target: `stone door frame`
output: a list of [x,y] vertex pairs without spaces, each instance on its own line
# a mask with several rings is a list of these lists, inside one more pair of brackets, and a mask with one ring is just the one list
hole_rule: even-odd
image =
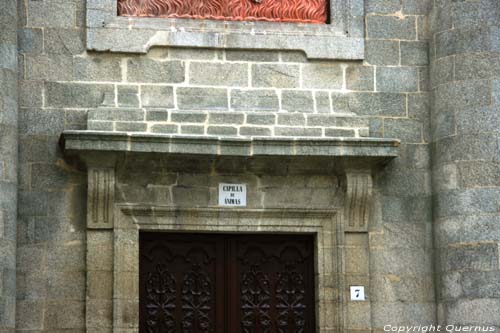
[[[112,327],[114,332],[137,332],[139,323],[138,267],[139,263],[139,231],[215,233],[312,234],[315,239],[315,293],[317,332],[330,332],[342,327],[342,301],[339,297],[343,288],[342,269],[342,254],[341,247],[343,234],[338,212],[334,210],[315,210],[249,209],[200,208],[192,209],[177,209],[170,207],[125,205],[115,205],[115,228],[106,232],[113,235],[106,238],[112,242],[113,260],[109,261],[113,282],[112,308],[113,318]],[[87,248],[100,247],[90,241]],[[93,272],[88,271],[88,277],[91,281]],[[95,260],[92,255],[86,260]],[[93,295],[92,290],[88,290],[88,295]],[[92,322],[92,318],[88,318],[88,323]],[[100,231],[89,231],[95,233]]]

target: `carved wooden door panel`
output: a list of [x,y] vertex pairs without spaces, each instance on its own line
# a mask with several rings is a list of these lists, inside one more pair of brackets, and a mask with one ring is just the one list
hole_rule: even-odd
[[231,290],[232,297],[230,301],[233,312],[230,316],[231,320],[231,332],[256,333],[286,332],[303,333],[315,332],[314,311],[314,282],[313,251],[312,238],[305,236],[261,236],[239,236],[231,240],[232,270],[231,275],[235,277]]
[[219,258],[224,257],[223,239],[221,237],[193,235],[183,235],[159,233],[140,233],[140,332],[150,333],[209,332],[220,332],[218,328],[224,324],[224,288],[223,284],[224,266],[219,262]]
[[265,333],[278,332],[315,332],[314,311],[314,278],[312,238],[307,236],[205,235],[155,233],[140,233],[140,332],[148,333],[171,332],[218,332],[222,333],[245,332]]

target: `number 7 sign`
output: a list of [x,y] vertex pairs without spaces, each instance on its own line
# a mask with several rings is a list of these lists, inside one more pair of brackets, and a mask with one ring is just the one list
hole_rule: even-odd
[[350,286],[350,292],[351,298],[350,296],[351,301],[364,301],[365,299],[364,286]]

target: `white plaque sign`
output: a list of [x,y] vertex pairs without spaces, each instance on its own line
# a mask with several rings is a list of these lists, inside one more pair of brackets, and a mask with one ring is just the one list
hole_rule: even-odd
[[246,184],[233,184],[219,183],[219,206],[246,207]]
[[351,285],[350,290],[351,301],[364,301],[365,299],[364,286],[352,286]]

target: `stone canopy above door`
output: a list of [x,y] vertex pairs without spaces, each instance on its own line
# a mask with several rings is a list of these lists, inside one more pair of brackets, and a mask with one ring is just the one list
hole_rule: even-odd
[[[64,131],[60,143],[68,162],[88,170],[87,211],[87,332],[98,330],[115,332],[123,330],[138,332],[139,322],[139,273],[139,232],[155,231],[159,232],[261,234],[303,234],[313,236],[315,246],[316,332],[342,332],[351,327],[370,327],[370,322],[350,322],[351,311],[370,312],[368,232],[372,199],[372,175],[380,171],[385,164],[398,155],[399,141],[394,139],[356,138],[315,139],[309,138],[259,138],[203,137],[112,132],[80,131]],[[216,189],[220,183],[247,183],[247,207],[222,207],[218,205]],[[356,304],[355,311],[348,301],[348,285],[364,285],[368,301]],[[357,266],[355,274],[348,267]]]

